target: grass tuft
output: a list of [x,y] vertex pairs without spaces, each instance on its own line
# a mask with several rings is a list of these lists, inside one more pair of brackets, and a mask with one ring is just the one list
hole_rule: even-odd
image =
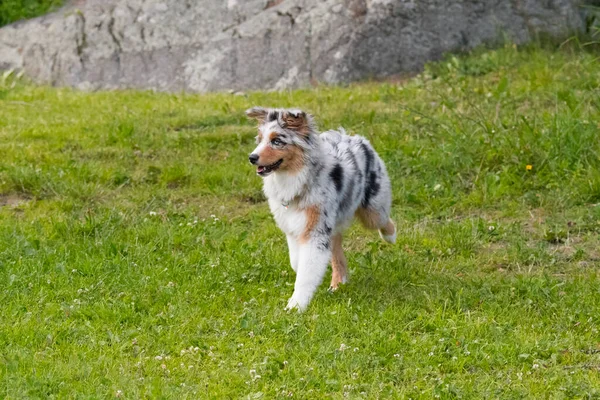
[[3,0],[0,3],[0,27],[19,20],[28,19],[39,16],[58,9],[65,2],[62,0]]

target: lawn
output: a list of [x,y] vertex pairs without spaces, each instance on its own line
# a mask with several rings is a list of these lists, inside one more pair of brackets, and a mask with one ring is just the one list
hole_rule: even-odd
[[[5,398],[318,398],[600,398],[600,66],[597,53],[581,49],[573,42],[558,49],[512,46],[455,57],[428,66],[422,74],[402,82],[376,82],[275,93],[193,95],[129,91],[87,93],[31,85],[6,75],[0,83],[0,397]],[[246,160],[254,146],[255,124],[246,120],[243,111],[251,105],[298,106],[313,113],[322,128],[343,126],[350,132],[368,137],[387,164],[393,187],[393,217],[399,228],[398,244],[390,246],[356,223],[346,236],[345,247],[351,273],[350,282],[333,295],[327,292],[328,276],[305,314],[283,311],[293,288],[294,274],[288,263],[285,236],[276,228],[261,190],[261,180]]]
[[64,0],[2,0],[0,3],[0,27],[14,22],[35,17],[57,10],[64,2]]

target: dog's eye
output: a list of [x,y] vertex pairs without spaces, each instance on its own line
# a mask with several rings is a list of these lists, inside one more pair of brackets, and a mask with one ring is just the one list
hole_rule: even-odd
[[282,141],[276,138],[271,141],[271,143],[272,145],[277,146],[282,145],[283,143]]

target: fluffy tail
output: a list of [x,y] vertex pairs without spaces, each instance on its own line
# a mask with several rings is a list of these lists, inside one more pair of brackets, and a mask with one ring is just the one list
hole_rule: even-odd
[[379,229],[379,233],[382,239],[389,243],[393,244],[396,242],[397,232],[394,224],[390,218],[387,223],[385,227]]

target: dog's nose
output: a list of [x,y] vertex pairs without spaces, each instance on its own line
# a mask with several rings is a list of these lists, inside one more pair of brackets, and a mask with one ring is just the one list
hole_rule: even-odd
[[259,156],[259,155],[253,153],[249,155],[249,159],[250,163],[255,164],[258,162]]

